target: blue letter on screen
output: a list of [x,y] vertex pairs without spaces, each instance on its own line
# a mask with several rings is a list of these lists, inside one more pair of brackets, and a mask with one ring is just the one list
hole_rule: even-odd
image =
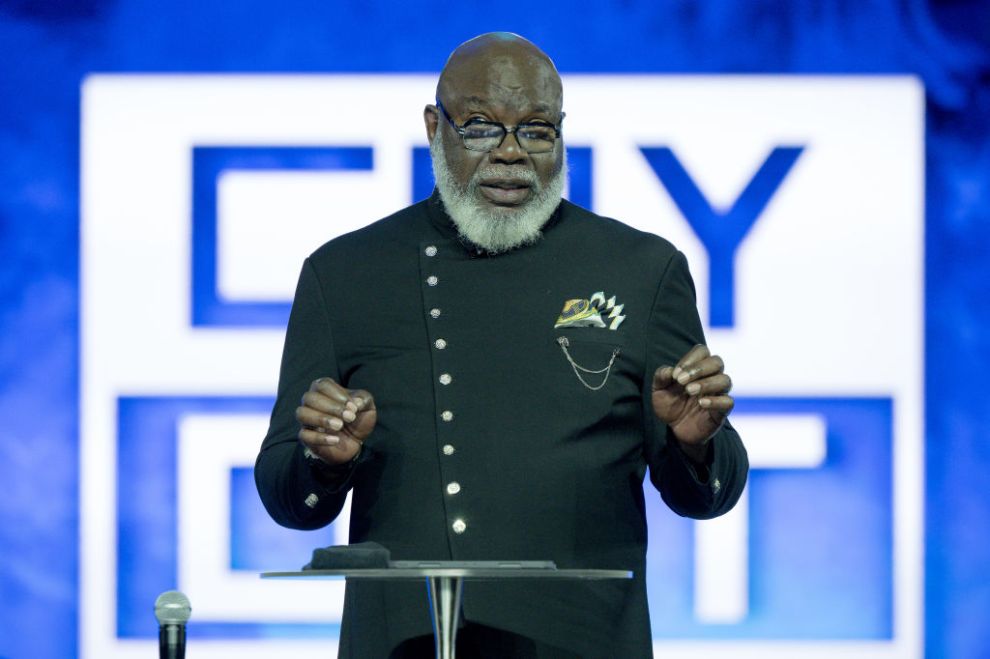
[[707,250],[709,258],[709,325],[713,327],[731,327],[734,323],[734,262],[736,251],[803,150],[803,147],[775,147],[728,211],[721,212],[713,208],[669,147],[640,147],[643,154],[679,209]]

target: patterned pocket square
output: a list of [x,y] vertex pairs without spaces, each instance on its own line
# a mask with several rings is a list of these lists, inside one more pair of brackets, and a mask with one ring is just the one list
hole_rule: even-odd
[[616,297],[605,298],[604,292],[595,292],[589,299],[571,299],[566,301],[562,310],[556,321],[554,328],[572,327],[595,327],[616,330],[626,317],[621,315],[624,305],[616,303]]

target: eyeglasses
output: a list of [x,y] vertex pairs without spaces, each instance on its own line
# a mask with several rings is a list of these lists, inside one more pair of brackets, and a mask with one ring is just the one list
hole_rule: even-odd
[[522,149],[531,154],[543,153],[552,151],[556,140],[561,136],[561,125],[565,115],[561,112],[561,120],[555,125],[543,123],[522,123],[510,128],[499,122],[491,122],[476,118],[469,119],[464,125],[458,126],[438,99],[435,103],[452,127],[461,135],[465,149],[480,152],[489,152],[501,145],[507,134],[515,134],[517,141]]

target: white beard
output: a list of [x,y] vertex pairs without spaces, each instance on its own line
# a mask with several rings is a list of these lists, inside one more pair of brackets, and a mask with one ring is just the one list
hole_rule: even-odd
[[[430,146],[435,181],[446,210],[462,238],[492,253],[499,253],[536,242],[542,235],[541,230],[560,203],[567,174],[566,152],[560,170],[544,188],[534,172],[500,165],[487,165],[475,172],[465,188],[453,178],[448,165],[440,133],[438,130]],[[490,177],[496,178],[501,176],[523,179],[531,186],[533,197],[519,208],[503,208],[486,204],[478,198],[479,179]]]

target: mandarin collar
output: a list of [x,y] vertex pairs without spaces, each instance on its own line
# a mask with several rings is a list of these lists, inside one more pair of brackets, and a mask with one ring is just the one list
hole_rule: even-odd
[[[446,211],[438,190],[436,187],[428,199],[426,207],[428,216],[432,225],[438,230],[443,237],[457,242],[463,247],[466,253],[473,257],[497,257],[503,253],[493,254],[460,236],[456,226]],[[556,208],[541,230],[544,235],[541,241],[546,238],[546,234],[559,224],[564,204],[563,200]],[[516,251],[530,246],[525,246],[510,251]]]

